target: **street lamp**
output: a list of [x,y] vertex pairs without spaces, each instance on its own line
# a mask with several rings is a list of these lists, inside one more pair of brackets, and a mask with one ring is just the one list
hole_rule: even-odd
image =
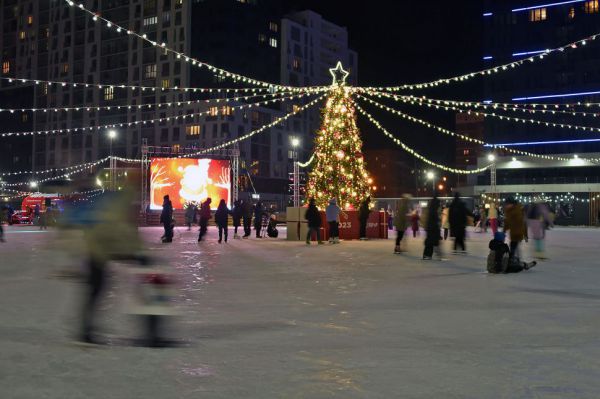
[[495,162],[496,158],[494,154],[490,153],[487,157],[488,161],[491,162],[490,169],[490,186],[491,190],[494,200],[496,199],[496,188],[497,184],[496,169],[496,164]]
[[435,191],[435,175],[432,171],[428,171],[426,174],[427,180],[431,180],[432,184],[432,195]]
[[298,148],[300,145],[300,139],[294,136],[291,140],[291,145],[293,149],[293,206],[296,208],[300,206],[300,192],[299,171],[298,152]]
[[488,161],[492,162],[496,161],[494,160],[496,159],[494,154],[493,153],[489,153],[487,157]]
[[117,136],[117,132],[113,129],[108,131],[109,143],[109,164],[110,174],[109,187],[111,191],[114,191],[115,187],[115,169],[116,163],[113,157],[113,151],[112,144],[113,146],[113,141]]

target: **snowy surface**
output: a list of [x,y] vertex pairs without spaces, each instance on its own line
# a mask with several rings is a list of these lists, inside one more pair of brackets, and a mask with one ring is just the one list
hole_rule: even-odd
[[[0,397],[4,399],[79,398],[438,398],[598,398],[600,390],[599,246],[600,230],[577,228],[552,230],[549,234],[548,253],[550,259],[527,273],[503,276],[485,274],[488,235],[470,233],[467,256],[450,255],[450,242],[443,243],[448,261],[421,261],[422,239],[408,238],[408,254],[392,255],[393,240],[354,242],[322,246],[268,239],[231,240],[226,244],[217,244],[215,228],[210,229],[208,242],[196,243],[196,231],[177,230],[173,245],[159,244],[160,228],[146,228],[141,231],[152,254],[162,257],[180,278],[176,304],[181,316],[170,325],[171,336],[185,343],[180,348],[150,349],[129,345],[127,339],[139,336],[139,326],[126,314],[124,304],[128,289],[126,266],[112,264],[113,280],[102,306],[102,328],[112,345],[91,348],[75,344],[82,286],[73,276],[80,266],[78,258],[56,249],[56,232],[41,233],[30,227],[11,227],[5,244],[0,244],[0,304],[2,308],[0,330]],[[523,251],[529,255],[532,244],[526,244]]]

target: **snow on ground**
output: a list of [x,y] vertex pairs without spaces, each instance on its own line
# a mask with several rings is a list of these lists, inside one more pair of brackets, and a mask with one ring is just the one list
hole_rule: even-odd
[[[128,339],[139,335],[139,326],[125,313],[124,300],[129,290],[126,265],[112,265],[113,283],[103,303],[101,327],[113,344],[95,348],[75,344],[82,287],[73,276],[80,268],[80,259],[57,249],[55,231],[41,232],[31,227],[12,227],[0,249],[0,306],[0,397],[8,399],[69,398],[543,398],[597,398],[600,391],[599,301],[600,259],[597,252],[600,230],[580,228],[560,228],[549,232],[548,249],[549,260],[530,271],[515,275],[489,275],[484,272],[489,235],[470,233],[467,256],[450,254],[450,241],[443,244],[448,261],[421,261],[422,238],[408,238],[408,254],[392,255],[392,240],[355,241],[321,246],[270,239],[231,240],[226,244],[217,244],[213,227],[207,242],[196,243],[196,231],[176,230],[174,244],[159,244],[160,228],[142,228],[150,252],[178,275],[177,308],[182,315],[171,323],[170,334],[184,344],[180,348],[150,349],[128,345]],[[69,238],[71,245],[79,248],[77,238]],[[532,244],[525,244],[524,253],[529,255]]]

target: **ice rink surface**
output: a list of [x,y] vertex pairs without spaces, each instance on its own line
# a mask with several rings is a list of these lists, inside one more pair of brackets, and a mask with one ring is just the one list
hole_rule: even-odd
[[[151,349],[129,345],[141,328],[127,312],[125,303],[131,288],[127,265],[112,264],[111,288],[103,299],[101,323],[103,334],[112,344],[93,348],[75,343],[84,285],[76,277],[82,269],[80,256],[60,249],[65,245],[80,248],[76,237],[57,241],[56,231],[40,232],[32,227],[11,227],[0,249],[0,391],[0,399],[139,398],[462,398],[600,398],[600,229],[558,228],[548,232],[548,259],[530,271],[514,275],[488,275],[484,268],[490,234],[469,233],[468,255],[451,255],[451,242],[443,243],[446,261],[421,261],[422,238],[407,238],[407,254],[393,255],[393,240],[355,241],[323,246],[269,239],[232,240],[218,245],[213,227],[206,242],[196,243],[197,232],[177,228],[173,244],[159,244],[160,228],[141,228],[149,252],[177,276],[176,308],[181,315],[169,324],[170,337],[182,342],[179,348]],[[524,258],[530,258],[532,243],[523,245]]]

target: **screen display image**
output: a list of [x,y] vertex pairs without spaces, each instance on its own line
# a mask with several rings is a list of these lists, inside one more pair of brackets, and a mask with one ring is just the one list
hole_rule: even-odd
[[211,207],[216,209],[221,199],[224,199],[231,208],[231,191],[230,162],[226,160],[178,158],[152,158],[150,168],[150,208],[154,210],[161,210],[164,195],[169,195],[174,209],[185,209],[184,205],[191,202],[198,203],[205,201],[209,196],[212,200]]

